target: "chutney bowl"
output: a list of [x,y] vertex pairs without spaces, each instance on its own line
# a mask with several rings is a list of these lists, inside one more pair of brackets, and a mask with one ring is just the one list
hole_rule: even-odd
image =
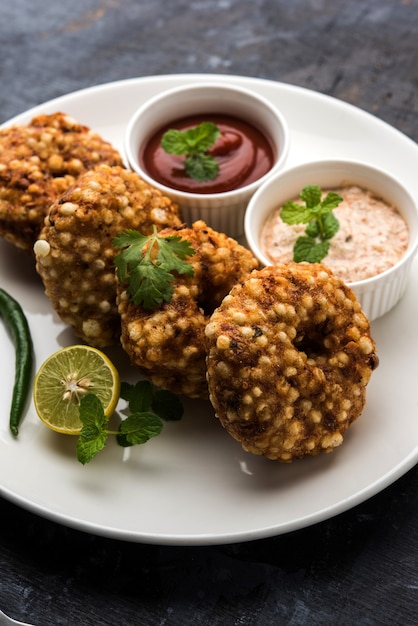
[[[410,276],[411,267],[418,248],[418,210],[412,195],[402,182],[387,171],[366,162],[336,159],[304,163],[285,170],[269,178],[254,194],[248,204],[244,220],[245,238],[250,249],[263,266],[272,265],[272,260],[265,252],[261,243],[261,233],[266,222],[272,213],[286,202],[297,198],[304,187],[308,185],[316,185],[325,190],[329,190],[353,185],[370,191],[377,197],[396,208],[407,224],[409,235],[407,249],[401,258],[394,265],[378,274],[361,280],[347,281],[347,285],[352,289],[360,303],[365,314],[371,321],[384,315],[397,304],[405,292]],[[326,258],[321,262],[326,266]]]

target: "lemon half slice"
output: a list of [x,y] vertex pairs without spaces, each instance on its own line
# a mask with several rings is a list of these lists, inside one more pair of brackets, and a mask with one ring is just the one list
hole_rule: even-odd
[[120,380],[118,371],[106,355],[95,348],[85,345],[75,345],[61,349],[53,354],[42,364],[35,377],[33,394],[34,404],[39,417],[48,427],[60,433],[78,435],[82,427],[79,417],[79,404],[82,397],[89,393],[95,394],[101,402],[105,415],[110,417],[116,407],[119,398],[120,388]]

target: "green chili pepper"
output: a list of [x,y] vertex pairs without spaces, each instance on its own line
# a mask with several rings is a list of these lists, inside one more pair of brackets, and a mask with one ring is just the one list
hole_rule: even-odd
[[19,303],[7,292],[0,288],[0,315],[3,319],[7,328],[11,335],[14,343],[16,352],[15,371],[15,377],[11,407],[10,413],[9,426],[13,435],[17,436],[19,424],[23,413],[30,388],[31,377],[33,364],[33,345],[28,323],[24,313]]

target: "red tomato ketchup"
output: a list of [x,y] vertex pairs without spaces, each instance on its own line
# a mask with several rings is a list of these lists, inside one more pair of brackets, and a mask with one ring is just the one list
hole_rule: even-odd
[[[165,186],[182,191],[194,193],[217,193],[234,190],[245,186],[259,179],[271,169],[274,163],[275,157],[274,151],[269,141],[257,128],[245,121],[236,117],[219,114],[209,114],[185,117],[168,124],[155,133],[140,150],[139,158],[142,168],[154,179]],[[193,128],[203,122],[213,122],[219,128],[221,135],[215,143],[208,151],[219,163],[219,172],[215,179],[204,182],[197,181],[186,174],[183,164],[185,157],[166,153],[161,145],[162,136],[169,129],[175,129],[183,131]]]

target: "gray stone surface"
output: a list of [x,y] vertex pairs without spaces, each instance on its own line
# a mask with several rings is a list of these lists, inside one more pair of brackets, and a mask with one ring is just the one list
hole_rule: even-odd
[[416,28],[418,9],[417,0],[258,0],[148,0],[74,0],[70,2],[54,3],[49,0],[16,0],[4,3],[0,28],[1,61],[0,66],[0,121],[4,121],[31,106],[83,87],[126,78],[159,74],[196,72],[246,75],[288,82],[329,94],[367,110],[394,125],[416,140],[418,136],[417,103],[418,60]]

